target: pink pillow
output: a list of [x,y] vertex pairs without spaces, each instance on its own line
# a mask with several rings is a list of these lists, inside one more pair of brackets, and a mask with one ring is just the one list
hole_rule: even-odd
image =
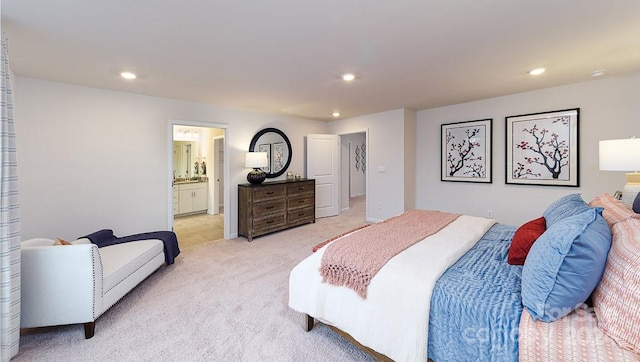
[[525,260],[533,244],[546,230],[546,221],[544,217],[540,217],[524,224],[517,229],[511,243],[508,254],[508,263],[514,265],[524,265]]
[[605,220],[610,227],[619,222],[632,218],[640,218],[640,215],[636,213],[628,207],[621,201],[616,199],[606,192],[597,196],[589,202],[589,206],[594,207],[604,207],[603,215]]
[[612,227],[613,237],[612,246],[608,256],[603,276],[593,295],[593,302],[600,329],[612,338],[623,348],[640,354],[640,220],[630,219],[616,224]]

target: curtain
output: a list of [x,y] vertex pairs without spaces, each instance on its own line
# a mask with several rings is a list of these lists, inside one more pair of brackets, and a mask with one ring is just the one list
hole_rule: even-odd
[[18,197],[18,185],[16,153],[11,76],[9,67],[7,38],[2,30],[1,35],[2,48],[0,70],[0,109],[0,251],[0,352],[1,361],[8,361],[18,353],[20,328],[20,223]]

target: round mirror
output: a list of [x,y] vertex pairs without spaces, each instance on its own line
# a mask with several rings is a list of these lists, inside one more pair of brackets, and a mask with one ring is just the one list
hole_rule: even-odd
[[274,178],[283,174],[289,166],[291,162],[291,155],[292,153],[290,141],[284,133],[278,129],[274,128],[267,128],[262,130],[261,130],[252,138],[249,149],[250,152],[267,152],[269,163],[267,167],[261,168],[265,172],[267,178]]

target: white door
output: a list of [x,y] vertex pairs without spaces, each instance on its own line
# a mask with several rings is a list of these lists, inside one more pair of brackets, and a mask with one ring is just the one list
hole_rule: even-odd
[[319,134],[309,134],[307,137],[307,177],[311,179],[315,179],[316,195],[316,218],[331,216],[335,216],[339,214],[340,206],[339,202],[340,184],[339,170],[340,164],[340,137],[337,135]]

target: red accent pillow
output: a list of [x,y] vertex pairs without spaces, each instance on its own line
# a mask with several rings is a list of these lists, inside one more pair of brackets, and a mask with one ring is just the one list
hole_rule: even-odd
[[540,217],[524,224],[517,229],[511,243],[508,254],[508,263],[514,265],[524,265],[525,260],[528,253],[533,244],[546,230],[546,221],[544,217]]

